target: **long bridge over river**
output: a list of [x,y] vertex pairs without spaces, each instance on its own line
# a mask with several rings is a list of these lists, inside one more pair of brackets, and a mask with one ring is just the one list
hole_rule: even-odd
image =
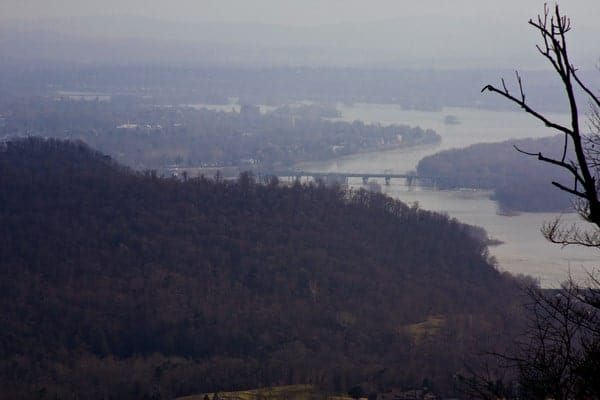
[[270,176],[287,177],[299,181],[303,178],[311,178],[316,181],[321,181],[327,184],[347,184],[349,178],[361,178],[363,184],[367,184],[372,179],[382,178],[386,185],[390,185],[393,179],[401,179],[405,181],[408,186],[416,185],[427,186],[436,186],[449,178],[443,177],[425,176],[414,173],[395,173],[391,171],[385,171],[381,173],[368,172],[315,172],[292,170],[283,171],[263,172],[258,176]]

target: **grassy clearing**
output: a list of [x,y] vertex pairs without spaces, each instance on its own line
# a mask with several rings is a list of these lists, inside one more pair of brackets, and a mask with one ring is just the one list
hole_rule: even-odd
[[417,339],[421,339],[428,336],[434,336],[445,326],[446,322],[446,317],[439,315],[431,315],[424,321],[418,323],[407,325],[401,328],[403,331],[407,332]]
[[[313,385],[291,385],[289,386],[281,386],[262,388],[242,391],[230,392],[218,392],[218,398],[221,400],[334,400],[333,396],[329,396],[321,391]],[[207,395],[210,400],[213,400],[214,393],[203,393],[197,395],[187,396],[178,398],[178,400],[203,400]],[[351,398],[336,396],[335,400],[347,400]]]

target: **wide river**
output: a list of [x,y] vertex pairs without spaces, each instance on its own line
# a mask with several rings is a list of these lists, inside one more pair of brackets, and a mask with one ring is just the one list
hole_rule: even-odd
[[[558,214],[546,213],[523,213],[517,216],[504,216],[496,214],[496,203],[488,199],[489,193],[481,191],[443,191],[421,188],[410,189],[400,180],[392,180],[391,185],[386,187],[381,181],[382,191],[407,203],[418,202],[421,208],[443,212],[463,222],[484,227],[492,238],[500,240],[505,243],[490,248],[490,253],[497,259],[499,268],[514,273],[521,273],[536,277],[544,287],[555,287],[568,278],[569,273],[578,279],[583,279],[588,271],[596,267],[600,254],[598,250],[572,246],[564,248],[547,242],[539,231],[544,223],[553,220]],[[302,170],[316,172],[367,172],[380,173],[386,170],[401,173],[416,169],[417,162],[423,157],[445,149],[462,147],[481,142],[494,142],[520,138],[547,136],[554,133],[520,111],[489,111],[465,108],[446,108],[439,112],[414,111],[404,110],[400,106],[384,104],[356,104],[352,106],[339,105],[343,120],[388,124],[404,124],[434,129],[443,137],[440,145],[408,149],[399,149],[358,154],[325,162],[305,163],[298,166]],[[561,217],[568,223],[580,221],[576,214],[566,214]],[[454,115],[460,123],[452,125],[443,123],[447,115]],[[552,118],[561,122],[566,120],[566,115],[554,114]],[[360,187],[363,182],[359,179],[349,181],[352,186]]]

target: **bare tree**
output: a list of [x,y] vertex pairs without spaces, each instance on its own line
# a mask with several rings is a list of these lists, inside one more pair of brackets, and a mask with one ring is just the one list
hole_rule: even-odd
[[[530,302],[527,306],[529,325],[522,336],[518,338],[513,349],[507,353],[496,355],[505,362],[505,366],[516,373],[519,390],[518,397],[537,399],[600,399],[600,279],[591,271],[586,282],[576,282],[571,278],[558,289],[552,291],[531,287],[527,292]],[[527,101],[521,76],[516,72],[517,92],[510,92],[503,78],[501,88],[489,84],[481,90],[496,93],[521,107],[528,114],[564,135],[564,145],[558,157],[517,149],[521,152],[569,173],[570,182],[552,181],[557,188],[574,196],[576,209],[583,218],[591,224],[591,229],[583,229],[578,226],[563,226],[559,218],[543,226],[542,232],[550,241],[564,245],[576,244],[600,249],[600,201],[598,197],[600,168],[600,97],[583,82],[569,57],[566,37],[571,28],[570,20],[560,12],[557,4],[552,11],[545,4],[543,14],[528,22],[541,36],[541,44],[537,46],[538,51],[550,64],[560,79],[568,102],[570,124],[564,125],[552,120],[538,111]],[[582,126],[578,101],[583,97],[587,99],[591,110],[588,116],[587,133]],[[486,386],[475,380],[479,387],[488,388],[490,382],[482,381]]]
[[524,398],[541,399],[552,398],[557,399],[600,399],[600,382],[598,378],[600,357],[599,310],[597,303],[598,297],[594,288],[584,288],[570,280],[559,289],[552,291],[543,291],[537,288],[528,288],[531,301],[527,306],[530,316],[528,328],[522,336],[518,338],[514,349],[508,354],[499,355],[509,367],[516,370],[520,389],[519,395]]
[[[560,218],[544,226],[542,230],[547,239],[555,243],[564,244],[577,244],[593,247],[600,247],[600,205],[598,179],[600,163],[600,152],[598,148],[600,144],[600,97],[583,82],[578,73],[578,69],[572,63],[568,54],[566,37],[571,28],[570,19],[561,14],[557,4],[551,14],[549,7],[545,4],[543,14],[538,16],[537,20],[530,20],[529,24],[537,30],[543,40],[537,47],[538,51],[550,64],[561,80],[569,106],[570,124],[564,125],[552,120],[538,111],[527,101],[521,77],[516,71],[516,79],[518,86],[518,93],[510,92],[503,78],[501,88],[491,85],[486,86],[481,90],[496,93],[521,107],[526,112],[549,127],[558,131],[564,135],[564,145],[560,157],[548,156],[540,152],[534,153],[518,149],[522,153],[536,157],[541,161],[567,171],[572,180],[568,182],[552,181],[554,186],[574,196],[576,209],[585,220],[593,224],[593,230],[583,230],[576,226],[562,226]],[[588,126],[595,134],[585,134],[582,128],[578,98],[579,93],[587,97],[591,108],[590,122]]]
[[461,388],[469,397],[488,400],[505,399],[553,399],[560,400],[583,399],[600,399],[600,280],[588,281],[585,285],[577,284],[570,278],[560,289],[546,290],[533,286],[526,289],[530,300],[526,306],[528,317],[528,325],[509,350],[501,353],[487,353],[484,366],[469,370],[468,376],[460,378]]

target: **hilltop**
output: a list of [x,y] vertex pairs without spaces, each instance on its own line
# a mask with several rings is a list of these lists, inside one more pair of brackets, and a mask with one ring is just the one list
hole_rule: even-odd
[[165,397],[284,384],[312,384],[341,394],[357,383],[370,390],[426,384],[442,393],[451,393],[453,375],[463,370],[466,358],[479,349],[496,347],[516,328],[518,295],[514,280],[498,271],[490,260],[485,243],[467,226],[442,215],[406,205],[380,194],[314,185],[280,186],[275,179],[260,186],[246,173],[236,182],[200,178],[181,180],[132,171],[82,143],[30,138],[0,144],[0,338],[0,398],[29,398],[34,396],[144,398],[159,395]]

